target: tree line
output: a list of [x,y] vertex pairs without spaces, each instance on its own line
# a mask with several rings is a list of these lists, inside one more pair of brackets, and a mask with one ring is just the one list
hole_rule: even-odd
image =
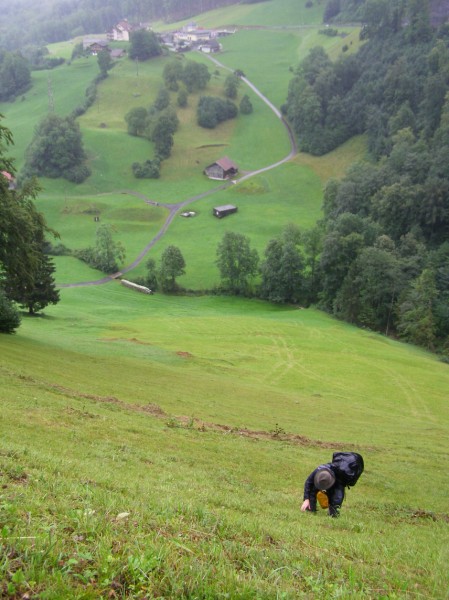
[[350,322],[387,333],[394,333],[411,342],[449,354],[449,125],[449,27],[445,25],[434,31],[430,26],[427,2],[373,0],[365,5],[363,36],[366,41],[357,54],[331,62],[322,48],[315,48],[297,69],[291,82],[284,111],[298,137],[300,148],[313,154],[324,154],[356,134],[365,134],[369,153],[366,160],[352,166],[341,180],[329,180],[324,193],[324,217],[318,225],[314,283],[309,289],[309,301]]

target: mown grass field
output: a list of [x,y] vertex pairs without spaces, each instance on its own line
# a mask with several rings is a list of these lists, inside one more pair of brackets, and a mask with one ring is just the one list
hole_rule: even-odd
[[[315,310],[228,297],[140,295],[114,281],[103,285],[61,289],[61,302],[34,318],[25,317],[15,336],[0,336],[0,598],[89,600],[98,598],[183,599],[402,599],[447,598],[448,531],[447,462],[449,367],[434,356],[366,330],[358,330]],[[151,154],[151,143],[126,135],[124,116],[131,106],[148,105],[156,98],[166,57],[140,65],[121,61],[99,87],[97,101],[79,121],[93,174],[81,187],[58,180],[45,180],[37,203],[66,246],[75,249],[94,244],[95,217],[114,226],[117,238],[126,246],[128,265],[158,232],[168,214],[167,204],[196,196],[217,186],[203,177],[202,167],[225,153],[235,159],[244,171],[261,168],[288,155],[288,139],[280,123],[252,93],[254,113],[211,131],[198,129],[193,120],[198,95],[189,96],[189,108],[178,112],[181,121],[172,157],[164,163],[160,181],[134,180],[128,165]],[[189,204],[197,215],[191,219],[176,218],[149,256],[157,259],[168,243],[179,246],[187,262],[186,274],[178,281],[188,289],[211,289],[218,281],[214,250],[226,230],[244,233],[261,255],[267,242],[291,221],[303,229],[312,227],[321,214],[322,189],[329,177],[340,177],[351,163],[365,156],[365,140],[360,136],[327,156],[315,158],[300,153],[286,164]],[[203,25],[313,25],[315,29],[241,32],[225,40],[222,63],[239,68],[278,105],[284,101],[292,67],[321,37],[318,33],[324,3],[305,9],[303,0],[273,0],[215,11],[194,20]],[[356,487],[348,491],[340,519],[300,513],[303,483],[310,471],[340,449],[359,451],[365,458],[366,470]],[[15,138],[14,154],[19,167],[35,125],[48,108],[48,73],[33,74],[36,83],[24,99],[0,107]],[[49,72],[56,111],[67,114],[82,102],[85,88],[99,70],[93,58]],[[99,280],[104,275],[71,257],[56,257],[57,281],[62,284]],[[235,202],[239,213],[220,221],[212,217],[212,206]],[[355,32],[345,39],[325,38],[335,59],[346,42],[352,52],[356,44]],[[227,72],[209,64],[213,75],[208,91],[219,94]],[[53,47],[53,53],[70,57],[71,43]],[[128,276],[145,275],[143,262]]]
[[[61,303],[46,311],[46,317],[25,319],[16,336],[0,336],[1,370],[0,530],[2,595],[11,597],[68,598],[126,597],[141,598],[446,598],[448,516],[444,466],[448,428],[446,399],[449,376],[448,366],[420,350],[338,322],[318,312],[230,298],[142,296],[113,282],[104,286],[63,290]],[[367,469],[356,487],[348,492],[339,520],[329,520],[323,511],[315,516],[300,513],[303,481],[310,471],[338,449],[355,449],[364,455]]]

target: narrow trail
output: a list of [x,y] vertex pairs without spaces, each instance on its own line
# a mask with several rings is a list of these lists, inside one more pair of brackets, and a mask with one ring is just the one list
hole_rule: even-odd
[[[120,193],[131,195],[141,199],[148,204],[162,207],[168,210],[168,215],[164,223],[159,231],[143,249],[135,259],[128,265],[119,271],[96,280],[82,282],[63,284],[57,284],[59,288],[70,288],[92,286],[104,284],[114,280],[120,277],[138,266],[150,250],[163,236],[179,211],[194,202],[205,197],[226,189],[234,183],[227,181],[221,185],[200,194],[191,197],[178,203],[161,204],[148,198],[144,194],[130,190],[124,190]],[[298,152],[296,141],[293,133],[289,125],[285,120],[279,110],[257,88],[248,78],[242,75],[241,79],[272,111],[281,122],[288,134],[290,145],[290,150],[287,156],[280,160],[267,166],[261,168],[250,172],[235,180],[237,185],[238,184],[250,178],[278,167],[283,164],[291,160]],[[233,69],[224,65],[212,56],[208,56],[209,59],[220,68],[233,72]]]

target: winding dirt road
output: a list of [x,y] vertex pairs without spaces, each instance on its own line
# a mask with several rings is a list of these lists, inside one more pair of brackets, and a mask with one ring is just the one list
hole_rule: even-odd
[[[93,281],[64,284],[58,284],[58,288],[65,288],[82,287],[100,285],[111,281],[134,269],[144,258],[149,251],[163,236],[179,211],[194,202],[198,200],[223,190],[233,184],[229,180],[221,185],[195,196],[193,196],[179,203],[167,204],[160,204],[149,199],[143,194],[129,190],[123,190],[122,193],[132,195],[142,199],[145,203],[161,206],[168,209],[169,213],[163,225],[159,231],[132,262],[118,272]],[[242,76],[241,80],[256,93],[273,112],[282,123],[288,133],[290,144],[290,151],[286,157],[277,162],[246,174],[236,180],[237,184],[257,175],[275,168],[291,160],[297,153],[297,147],[294,135],[290,127],[283,117],[281,113],[246,77]],[[212,56],[208,56],[209,59],[221,68],[232,72],[232,69],[224,65]]]

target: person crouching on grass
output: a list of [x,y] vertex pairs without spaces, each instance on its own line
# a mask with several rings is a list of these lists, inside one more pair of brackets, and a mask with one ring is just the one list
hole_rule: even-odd
[[317,512],[317,500],[321,507],[328,509],[328,514],[332,517],[338,517],[340,508],[344,499],[344,491],[345,485],[339,480],[331,464],[320,466],[311,473],[305,481],[304,490],[304,500],[301,507],[301,511]]

